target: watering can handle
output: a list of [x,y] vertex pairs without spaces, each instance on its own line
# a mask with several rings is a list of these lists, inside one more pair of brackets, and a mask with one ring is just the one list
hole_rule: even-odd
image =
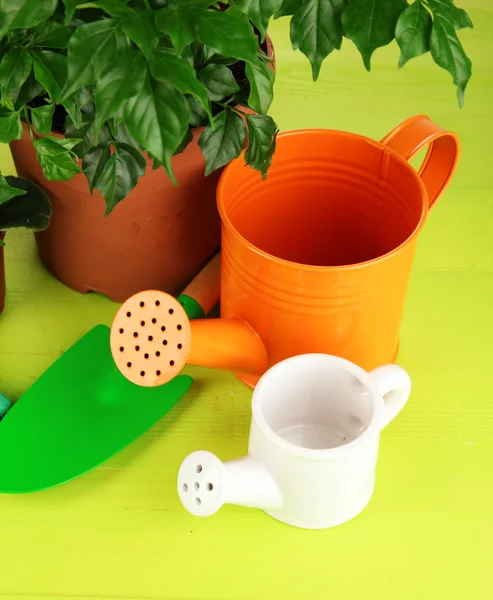
[[418,173],[422,180],[428,193],[429,209],[433,207],[451,179],[456,166],[459,154],[459,145],[458,136],[454,133],[443,129],[437,125],[428,117],[424,115],[417,115],[403,122],[381,140],[381,143],[395,151],[407,160],[411,160],[423,147],[429,146],[426,156]]
[[185,309],[189,318],[194,319],[198,319],[203,318],[212,310],[219,300],[220,294],[221,258],[220,251],[200,272],[186,288],[178,298],[178,300]]

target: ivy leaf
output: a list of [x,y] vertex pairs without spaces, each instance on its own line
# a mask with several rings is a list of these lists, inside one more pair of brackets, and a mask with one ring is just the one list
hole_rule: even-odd
[[44,174],[47,179],[59,181],[69,180],[73,178],[76,174],[80,173],[80,169],[73,159],[69,150],[63,147],[58,141],[46,138],[39,138],[33,143],[37,153],[38,160],[40,163]]
[[245,14],[247,15],[257,28],[261,34],[261,41],[264,41],[266,37],[267,29],[271,17],[281,8],[282,0],[234,0],[234,4]]
[[464,95],[465,89],[472,74],[472,67],[470,59],[467,56],[458,38],[454,24],[446,20],[440,14],[436,14],[433,23],[430,44],[430,49],[432,57],[436,64],[448,71],[452,75],[454,84],[457,86],[457,95],[460,107],[462,108],[464,104]]
[[53,103],[59,100],[61,92],[61,82],[65,81],[67,70],[67,59],[64,55],[48,50],[36,50],[31,53],[33,61],[35,78],[41,83],[48,93]]
[[371,68],[371,56],[376,49],[387,45],[394,39],[397,22],[402,11],[408,6],[406,0],[352,0],[344,10],[342,19],[345,35],[354,42],[362,56],[365,67],[369,72]]
[[63,0],[63,3],[65,7],[65,24],[68,24],[67,25],[71,22],[77,5],[80,4],[80,0]]
[[146,65],[145,58],[139,52],[134,52],[119,64],[107,70],[99,79],[97,83],[94,99],[96,107],[95,124],[95,132],[97,133],[103,124],[119,112],[126,100],[139,92],[143,84],[146,71]]
[[4,55],[0,63],[0,86],[2,99],[7,97],[11,97],[14,90],[21,87],[31,72],[32,62],[31,56],[25,49],[13,48]]
[[182,141],[178,147],[175,151],[174,155],[180,154],[181,153],[185,151],[185,150],[192,141],[193,140],[193,136],[192,129],[188,128],[184,137]]
[[251,167],[257,170],[262,174],[262,178],[266,179],[267,172],[272,162],[272,158],[275,151],[278,129],[276,124],[270,116],[262,115],[246,115],[248,130],[248,147],[245,153],[245,162]]
[[142,88],[139,93],[126,102],[124,111],[126,124],[131,135],[141,146],[151,153],[165,168],[171,180],[176,183],[171,164],[171,158],[184,137],[189,121],[189,108],[184,96],[175,88],[169,84],[153,81],[147,72]]
[[33,33],[31,47],[62,49],[66,48],[69,40],[73,32],[73,29],[59,23],[45,23],[41,28]]
[[101,143],[89,150],[84,156],[82,164],[82,168],[88,180],[89,188],[92,195],[94,188],[106,165],[111,156],[111,151],[109,145],[106,143]]
[[36,79],[32,70],[24,84],[19,88],[13,92],[11,96],[13,101],[15,110],[19,110],[21,108],[31,100],[44,92],[43,87]]
[[196,19],[195,34],[201,42],[221,55],[231,57],[248,62],[255,62],[257,58],[258,40],[246,16],[241,13],[236,7],[232,6],[224,12],[213,10],[202,10],[194,13]]
[[96,7],[101,9],[108,13],[109,15],[118,17],[126,14],[129,9],[126,5],[128,2],[128,0],[96,0],[95,5]]
[[166,7],[158,11],[155,16],[155,25],[158,30],[169,35],[175,48],[177,53],[181,55],[185,47],[189,45],[195,38],[195,29],[196,19],[195,12],[190,7],[184,6],[175,6],[171,7]]
[[20,116],[18,112],[13,112],[5,114],[0,114],[0,142],[7,143],[12,141],[21,139],[23,134],[23,130]]
[[207,176],[217,169],[225,165],[235,158],[239,156],[242,150],[246,135],[246,129],[244,121],[237,113],[225,109],[214,118],[215,129],[210,125],[207,126],[201,135],[199,141],[199,145],[206,161],[206,168],[205,175]]
[[83,140],[80,138],[59,137],[55,136],[47,136],[42,139],[46,140],[50,140],[60,145],[64,148],[69,151],[71,150],[78,144]]
[[399,61],[399,68],[403,67],[408,60],[422,55],[429,51],[432,22],[431,16],[427,9],[417,0],[400,14],[396,27],[395,34],[396,39],[401,51],[401,55]]
[[[0,230],[4,230],[16,227],[24,227],[36,231],[44,230],[49,224],[51,213],[51,205],[45,192],[32,182],[25,179],[13,176],[7,176],[4,181],[13,189],[17,190],[15,197],[2,203],[0,200]],[[2,186],[1,177],[0,177],[0,190]]]
[[340,49],[342,41],[341,8],[339,0],[303,0],[292,17],[290,32],[291,41],[294,49],[298,49],[306,55],[312,66],[313,79],[317,80],[322,62],[334,49]]
[[281,6],[276,12],[274,16],[275,20],[284,16],[290,16],[294,15],[301,5],[302,0],[282,0]]
[[208,116],[202,104],[198,102],[195,98],[190,96],[186,96],[190,111],[190,117],[189,121],[190,125],[194,127],[201,126],[205,125],[208,120]]
[[80,126],[82,123],[82,116],[81,112],[82,108],[88,101],[86,88],[81,88],[74,94],[68,98],[64,99],[62,104],[66,110],[72,121],[76,126]]
[[32,108],[30,112],[31,114],[31,120],[35,130],[40,134],[47,134],[51,133],[53,116],[55,108],[55,103],[49,103],[36,108]]
[[57,0],[2,0],[0,3],[0,39],[10,29],[21,29],[34,27],[49,17],[56,11]]
[[198,73],[198,77],[207,90],[209,98],[213,101],[220,101],[233,94],[240,89],[231,70],[225,66],[218,64],[209,64]]
[[[25,191],[11,186],[4,177],[0,174],[0,205],[6,202],[12,198],[26,193]],[[3,227],[0,231],[4,231]]]
[[125,41],[123,34],[116,28],[116,23],[112,18],[88,23],[78,27],[70,39],[68,46],[68,75],[66,84],[62,94],[61,101],[71,96],[80,88],[86,85],[96,84],[101,72],[113,65],[120,49],[124,47]]
[[135,148],[122,144],[115,145],[114,152],[106,163],[104,168],[96,183],[96,188],[100,191],[104,198],[106,203],[106,209],[105,216],[108,216],[119,202],[124,199],[137,184],[139,176],[145,175],[146,163],[144,158]]
[[197,77],[195,69],[184,59],[175,55],[172,51],[166,50],[157,50],[153,56],[150,65],[152,75],[155,79],[172,84],[176,88],[184,94],[190,93],[201,102],[207,114],[212,122],[212,113],[208,95],[206,90]]
[[250,84],[250,92],[248,104],[252,109],[261,114],[266,114],[272,104],[274,93],[273,89],[275,76],[273,71],[268,65],[261,61],[255,63],[247,63],[246,68],[246,74]]
[[469,16],[466,11],[456,6],[452,0],[428,0],[428,4],[435,15],[439,15],[444,19],[454,25],[455,29],[459,30],[465,28],[473,28],[474,26]]
[[124,32],[141,50],[146,57],[150,57],[157,42],[158,38],[158,33],[154,24],[154,13],[150,10],[142,10],[136,11],[130,10],[125,16],[122,21],[122,28]]

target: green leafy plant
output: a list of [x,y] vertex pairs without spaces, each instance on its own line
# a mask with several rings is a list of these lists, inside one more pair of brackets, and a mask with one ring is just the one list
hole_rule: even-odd
[[75,0],[0,0],[0,141],[9,142],[23,136],[23,120],[27,126],[46,178],[65,181],[82,172],[86,175],[91,192],[97,188],[106,199],[107,215],[133,188],[146,170],[146,153],[154,162],[154,168],[163,167],[175,182],[171,157],[187,149],[194,127],[204,127],[199,143],[206,162],[206,175],[237,157],[246,145],[245,162],[266,177],[275,147],[277,126],[268,114],[273,98],[274,72],[266,41],[270,18],[289,17],[291,44],[307,56],[312,66],[313,78],[317,80],[323,61],[332,51],[340,49],[344,37],[352,41],[360,51],[365,66],[369,71],[373,52],[396,39],[401,51],[399,66],[429,51],[436,64],[452,73],[461,107],[472,66],[457,36],[457,30],[473,25],[466,12],[449,0],[229,0],[97,0],[88,3]]
[[[51,206],[47,196],[37,185],[25,179],[12,176],[3,177],[0,173],[0,232],[4,232],[8,229],[22,227],[31,229],[35,231],[39,231],[44,229],[48,226],[51,215]],[[0,246],[5,246],[4,242],[0,239]]]

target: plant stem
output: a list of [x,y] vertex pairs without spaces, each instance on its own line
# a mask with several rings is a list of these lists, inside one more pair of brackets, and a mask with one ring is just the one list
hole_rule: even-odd
[[28,129],[28,131],[30,135],[31,140],[34,144],[34,137],[33,133],[31,129],[31,125],[28,111],[27,106],[24,106],[22,110]]

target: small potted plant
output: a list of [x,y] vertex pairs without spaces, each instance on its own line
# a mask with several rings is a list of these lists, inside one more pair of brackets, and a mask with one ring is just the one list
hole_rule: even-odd
[[0,173],[0,314],[4,308],[5,290],[5,281],[3,248],[5,244],[4,240],[6,231],[13,228],[23,227],[38,231],[46,228],[50,222],[51,208],[47,195],[36,185],[28,180],[11,176],[3,177]]
[[185,285],[220,245],[220,224],[215,203],[215,189],[221,169],[246,147],[245,162],[266,177],[275,147],[277,126],[268,113],[273,98],[274,56],[267,32],[271,17],[289,17],[292,46],[308,56],[316,80],[324,59],[348,38],[360,49],[367,70],[374,50],[396,39],[401,50],[400,67],[410,59],[429,51],[437,64],[452,73],[461,105],[472,67],[457,37],[457,29],[473,26],[466,13],[449,0],[222,0],[97,0],[88,3],[75,0],[2,0],[0,7],[0,141],[10,142],[17,172],[44,187],[53,203],[51,227],[36,236],[41,259],[62,282],[80,291],[99,290],[118,302],[146,287],[175,292]]

